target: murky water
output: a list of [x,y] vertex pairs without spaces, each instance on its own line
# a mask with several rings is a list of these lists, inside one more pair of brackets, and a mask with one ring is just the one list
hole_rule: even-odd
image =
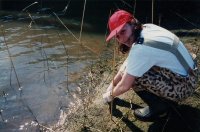
[[[64,28],[59,28],[53,25],[43,24],[43,26],[28,22],[21,22],[22,18],[16,20],[12,20],[12,16],[7,16],[7,19],[1,19],[0,22],[1,27],[0,38],[0,110],[1,108],[0,117],[0,130],[7,131],[15,131],[22,130],[35,131],[37,122],[48,125],[56,123],[59,119],[60,113],[63,107],[69,109],[78,104],[78,98],[74,93],[74,96],[69,96],[69,92],[73,93],[77,87],[74,82],[84,72],[84,68],[90,65],[93,60],[94,62],[104,48],[104,35],[91,33],[83,32],[82,37],[82,45]],[[79,36],[79,32],[71,30],[75,36]],[[7,50],[6,44],[8,48]]]

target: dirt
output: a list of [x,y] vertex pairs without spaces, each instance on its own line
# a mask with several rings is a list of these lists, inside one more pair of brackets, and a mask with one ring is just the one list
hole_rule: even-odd
[[[200,132],[200,88],[199,85],[194,95],[188,98],[176,106],[173,107],[171,112],[164,118],[158,119],[151,122],[144,122],[136,119],[133,114],[134,109],[141,107],[145,105],[143,101],[131,90],[120,96],[115,99],[113,103],[112,112],[110,112],[110,106],[102,103],[102,95],[108,86],[117,70],[117,68],[123,61],[126,56],[121,56],[116,59],[115,67],[113,69],[112,62],[112,55],[111,51],[106,51],[103,57],[99,58],[99,61],[97,62],[88,69],[89,73],[86,78],[81,78],[82,82],[80,83],[81,89],[84,89],[81,94],[82,100],[82,105],[72,114],[67,118],[64,125],[53,130],[57,131],[76,132],[80,131],[83,132],[123,132],[148,132],[170,132],[174,131],[187,132]],[[181,37],[182,40],[186,45],[191,52],[199,53],[198,52],[198,46],[200,41],[199,37]],[[111,71],[115,68],[115,72]],[[197,57],[199,58],[199,56],[197,53]]]

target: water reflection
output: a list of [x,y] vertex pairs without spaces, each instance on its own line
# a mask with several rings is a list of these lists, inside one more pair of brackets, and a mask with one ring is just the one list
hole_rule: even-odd
[[[0,108],[3,112],[0,112],[2,122],[0,124],[0,130],[15,131],[24,130],[33,131],[37,130],[37,123],[45,124],[49,125],[58,121],[62,107],[69,110],[80,104],[79,97],[72,91],[78,90],[76,84],[72,83],[79,77],[84,70],[84,68],[90,65],[98,56],[104,48],[104,35],[89,33],[84,32],[82,36],[82,44],[78,43],[67,31],[51,25],[47,24],[43,26],[37,25],[32,25],[28,27],[30,23],[21,22],[22,19],[13,20],[10,15],[1,19],[0,50]],[[16,76],[13,69],[15,68],[21,87],[18,87]],[[8,45],[11,56],[9,57],[8,51],[4,43]],[[74,31],[75,36],[79,36],[79,32]],[[12,59],[14,67],[10,64]],[[6,36],[2,36],[4,32]]]

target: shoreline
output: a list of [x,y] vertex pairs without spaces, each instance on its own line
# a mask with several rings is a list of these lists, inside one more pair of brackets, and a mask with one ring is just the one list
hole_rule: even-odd
[[[179,104],[179,106],[175,109],[178,111],[173,111],[167,118],[153,122],[143,122],[138,120],[134,117],[133,112],[134,108],[141,107],[145,105],[143,101],[131,90],[120,96],[116,98],[117,102],[114,105],[114,111],[110,114],[108,105],[102,104],[102,94],[106,89],[113,77],[113,72],[111,72],[111,61],[110,63],[111,57],[103,62],[101,60],[94,65],[93,70],[89,72],[88,76],[94,82],[96,82],[96,85],[90,85],[89,89],[86,84],[85,85],[86,89],[85,97],[82,101],[81,106],[71,115],[67,118],[63,126],[55,129],[55,131],[65,131],[69,132],[82,131],[98,132],[125,131],[134,131],[138,132],[149,131],[193,131],[200,130],[199,124],[200,122],[200,102],[198,101],[200,96],[195,96],[200,94],[200,88],[198,87],[194,96],[188,98]],[[198,48],[194,44],[198,45],[198,42],[195,38],[182,38],[186,42],[187,47],[192,48],[191,50]],[[120,58],[118,58],[117,65],[114,67],[118,67],[122,62],[120,62]],[[82,78],[84,80],[83,84],[88,82]],[[90,90],[94,87],[94,91]],[[191,114],[192,112],[191,116],[187,116]]]

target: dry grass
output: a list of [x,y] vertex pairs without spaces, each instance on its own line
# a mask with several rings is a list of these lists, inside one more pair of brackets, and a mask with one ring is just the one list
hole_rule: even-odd
[[[103,60],[102,59],[94,65],[90,67],[89,79],[84,81],[85,86],[81,88],[91,92],[83,92],[81,96],[85,98],[78,110],[74,114],[69,116],[63,126],[55,129],[55,131],[65,131],[76,132],[74,131],[93,132],[124,132],[135,131],[133,132],[159,131],[163,132],[176,131],[186,132],[190,131],[195,132],[200,131],[200,101],[199,103],[200,95],[200,89],[198,88],[193,96],[187,99],[176,107],[174,109],[167,117],[153,122],[143,122],[136,119],[133,114],[133,109],[137,108],[144,105],[144,102],[131,90],[118,98],[114,100],[112,121],[111,116],[109,110],[109,106],[102,103],[102,93],[105,91],[113,76],[111,73],[112,65],[111,67],[109,61],[112,58],[108,58]],[[190,51],[198,53],[198,45],[200,40],[196,37],[183,37],[182,39],[186,44]],[[122,63],[118,60],[116,65],[120,65]]]

